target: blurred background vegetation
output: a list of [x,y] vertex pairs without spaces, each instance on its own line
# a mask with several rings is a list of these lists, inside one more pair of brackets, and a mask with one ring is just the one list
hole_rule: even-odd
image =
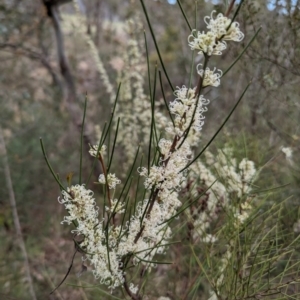
[[[50,0],[39,1],[1,0],[0,5],[0,124],[7,152],[1,151],[3,162],[0,168],[0,299],[32,299],[29,290],[23,256],[19,246],[12,213],[5,161],[7,157],[21,228],[27,251],[36,299],[110,299],[110,295],[104,295],[98,282],[87,272],[80,277],[75,275],[81,271],[81,257],[77,256],[66,283],[94,287],[90,289],[77,288],[64,284],[54,295],[48,295],[65,275],[71,262],[74,246],[69,229],[60,224],[64,214],[63,209],[56,200],[60,192],[45,163],[38,138],[42,137],[54,169],[64,181],[69,172],[74,172],[74,183],[78,175],[80,134],[79,127],[82,117],[84,98],[88,97],[85,142],[97,142],[95,125],[103,126],[104,122],[109,120],[111,108],[110,97],[87,44],[80,31],[87,35],[94,41],[111,83],[116,92],[123,65],[121,54],[126,46],[127,36],[123,31],[124,22],[137,14],[141,16],[144,27],[136,34],[141,40],[145,29],[148,40],[151,68],[159,60],[138,0],[78,0],[81,12],[85,17],[82,23],[76,16],[73,4],[68,1]],[[285,201],[281,217],[282,229],[297,235],[300,231],[296,225],[299,218],[299,189],[300,103],[300,0],[265,0],[249,1],[245,0],[237,20],[246,37],[241,44],[231,46],[222,57],[217,57],[214,62],[220,69],[225,70],[236,58],[258,29],[262,28],[256,39],[240,60],[226,76],[218,89],[210,91],[209,98],[211,102],[202,135],[203,144],[210,139],[227,115],[247,84],[252,83],[242,102],[211,147],[219,148],[226,143],[232,147],[237,157],[247,156],[262,168],[256,190],[267,190],[278,187],[267,199],[273,203]],[[187,85],[192,53],[187,45],[187,38],[190,32],[175,0],[146,0],[146,5],[165,65],[174,86]],[[163,295],[175,299],[204,299],[208,288],[197,282],[197,262],[190,269],[190,274],[184,273],[190,263],[184,253],[191,251],[185,243],[185,232],[179,229],[178,234],[183,241],[180,245],[172,247],[169,254],[176,264],[170,267],[160,267],[153,271],[156,289],[147,299],[155,299]],[[182,0],[182,5],[193,28],[204,29],[203,17],[210,14],[213,9],[224,13],[227,1],[197,1],[197,12],[194,0]],[[51,6],[55,8],[62,31],[65,46],[64,53],[68,66],[62,66],[57,53],[57,39]],[[172,92],[165,77],[163,80],[167,100],[172,100]],[[291,147],[293,151],[292,159],[287,160],[281,147]],[[192,296],[186,293],[192,277],[196,283]],[[89,159],[86,154],[83,173],[88,176],[90,168]],[[124,156],[120,148],[117,156],[121,163]],[[145,57],[145,79],[147,70]]]

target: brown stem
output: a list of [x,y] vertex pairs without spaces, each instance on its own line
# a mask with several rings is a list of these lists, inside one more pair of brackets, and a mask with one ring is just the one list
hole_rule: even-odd
[[[205,74],[205,70],[209,60],[209,56],[205,56],[204,67],[203,78],[200,76],[197,87],[196,92],[196,99],[198,99],[203,85],[204,78]],[[161,189],[157,188],[154,193],[151,199],[148,200],[151,201],[145,217],[149,217],[151,213],[154,203],[158,194],[160,190]],[[189,125],[188,129],[184,132],[182,136],[186,135],[185,136],[185,137],[181,143],[178,148],[180,148],[189,132],[190,128],[191,128],[199,100],[198,100],[195,109],[191,122]],[[177,144],[180,139],[181,138],[176,135],[175,135],[169,152],[170,154],[174,152],[176,148]],[[134,244],[138,241],[141,236],[144,229],[143,225],[140,230],[136,236],[134,240]],[[164,168],[166,168],[170,159],[170,155],[167,160],[164,163]]]
[[[149,207],[146,213],[146,217],[149,218],[152,210],[153,208],[154,203],[158,194],[160,190],[158,187],[153,194],[152,198],[148,201],[150,201],[150,203]],[[142,234],[144,230],[145,226],[143,224],[140,230],[137,234],[134,240],[134,244],[135,243],[138,241]]]
[[226,17],[228,17],[231,12],[233,7],[236,0],[232,0],[230,4],[226,13],[225,14]]
[[204,59],[205,57],[203,68],[203,76],[199,76],[199,78],[197,86],[195,93],[196,104],[194,110],[191,121],[188,127],[184,132],[181,137],[183,137],[183,138],[179,146],[178,145],[178,149],[182,146],[188,135],[194,121],[194,119],[199,102],[199,100],[200,94],[202,89],[205,76],[205,73],[208,62],[210,58],[211,57],[205,54],[204,55]]

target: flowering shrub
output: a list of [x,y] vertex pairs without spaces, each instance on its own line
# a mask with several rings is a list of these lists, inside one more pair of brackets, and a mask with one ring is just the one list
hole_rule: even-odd
[[[187,39],[191,50],[196,50],[203,59],[203,63],[197,65],[198,83],[193,87],[183,85],[174,89],[174,99],[170,101],[167,108],[170,116],[169,121],[157,108],[154,102],[155,94],[150,92],[150,103],[144,90],[143,59],[139,50],[139,43],[133,36],[134,24],[140,27],[140,18],[127,22],[125,28],[130,37],[123,55],[125,67],[119,76],[122,81],[119,103],[115,103],[112,115],[119,117],[115,125],[115,138],[112,148],[107,138],[113,127],[113,120],[99,134],[98,144],[90,146],[89,154],[100,163],[102,170],[95,185],[103,185],[103,200],[101,209],[93,191],[86,187],[89,183],[72,185],[67,188],[62,187],[62,194],[58,202],[64,205],[68,214],[61,223],[73,224],[76,228],[71,231],[76,237],[76,248],[82,255],[82,259],[88,263],[96,279],[113,293],[118,287],[123,287],[130,299],[142,299],[143,277],[157,265],[159,255],[167,253],[172,238],[175,234],[171,222],[185,212],[189,233],[189,239],[195,244],[213,247],[221,242],[225,249],[219,256],[210,281],[209,300],[230,298],[231,288],[226,287],[226,276],[230,271],[230,266],[238,260],[234,254],[240,234],[251,221],[251,217],[257,204],[256,195],[252,195],[253,183],[259,173],[256,169],[254,163],[247,158],[236,160],[230,147],[219,148],[215,155],[207,149],[202,157],[194,151],[201,141],[200,136],[209,102],[202,92],[206,87],[219,87],[223,74],[222,70],[208,67],[212,55],[221,55],[226,50],[228,41],[240,42],[244,37],[237,22],[229,18],[230,8],[225,17],[221,12],[214,18],[214,10],[210,16],[204,18],[208,32],[193,29]],[[111,173],[114,151],[118,135],[122,137],[121,143],[127,168],[133,160],[129,175]],[[110,100],[113,99],[111,85],[100,59],[96,57],[95,48],[91,40],[86,39],[99,67],[99,71],[110,94]],[[252,258],[252,250],[259,248],[260,244],[256,240],[239,262],[240,272],[245,275]],[[141,162],[137,168],[137,159],[140,148],[148,148],[148,157],[147,166]],[[224,221],[218,228],[215,222],[220,219]],[[209,254],[207,261],[214,260],[213,254]],[[287,150],[282,149],[286,156],[290,156]],[[139,183],[142,178],[143,182],[142,188]],[[138,277],[136,269],[141,271]],[[170,299],[162,296],[158,299]]]
[[[239,41],[243,40],[243,34],[239,29],[238,23],[220,14],[214,19],[212,12],[211,17],[205,17],[208,33],[193,31],[188,38],[189,44],[192,50],[199,50],[199,55],[204,55],[204,66],[198,64],[199,81],[197,87],[191,88],[185,86],[179,87],[174,91],[175,99],[169,103],[169,110],[173,117],[167,124],[161,124],[157,122],[157,126],[164,127],[161,138],[156,138],[157,145],[153,163],[147,167],[140,167],[138,171],[139,175],[145,178],[144,183],[145,193],[148,197],[136,201],[134,212],[128,213],[127,203],[119,198],[113,198],[116,188],[121,182],[115,174],[107,173],[107,168],[105,164],[106,147],[101,140],[98,146],[91,146],[90,154],[99,159],[104,174],[100,174],[98,181],[105,186],[107,201],[105,208],[106,215],[100,214],[94,197],[94,193],[83,184],[72,185],[62,192],[59,202],[64,205],[69,215],[64,218],[63,223],[74,224],[76,228],[72,232],[83,239],[77,244],[83,254],[83,259],[89,261],[95,277],[112,290],[123,285],[131,299],[139,299],[140,286],[132,282],[128,285],[127,272],[128,266],[144,265],[146,271],[155,263],[154,258],[156,254],[166,252],[172,233],[169,221],[173,219],[182,205],[180,198],[180,191],[187,181],[189,169],[194,170],[194,177],[198,173],[191,163],[194,157],[192,146],[199,143],[200,132],[204,124],[204,114],[210,101],[201,94],[203,88],[210,86],[219,87],[222,71],[215,68],[211,70],[207,67],[210,55],[221,55],[227,45],[225,40]],[[250,183],[255,172],[252,161],[244,160],[240,163],[238,174],[233,168],[226,169],[226,164],[220,164],[221,158],[216,163],[216,168],[222,173],[220,177],[230,176],[229,192],[237,190],[239,196],[246,192],[246,184]],[[207,204],[208,210],[199,215],[199,219],[195,221],[195,231],[204,232],[206,227],[218,201],[229,197],[228,192],[219,182],[212,190],[216,196]],[[209,173],[198,163],[199,177],[209,185],[213,185],[214,178],[210,180],[204,176]],[[246,217],[246,208],[235,212],[237,222],[242,222]],[[156,129],[152,119],[150,126],[150,136]],[[141,84],[135,88],[140,90],[139,95],[144,95]],[[123,137],[128,144],[128,135],[124,134]],[[126,99],[131,99],[132,95],[128,94]],[[133,49],[137,46],[131,41]],[[134,77],[141,75],[135,72]],[[132,56],[139,51],[134,50]],[[150,114],[152,107],[148,106]],[[136,99],[142,101],[145,99]]]

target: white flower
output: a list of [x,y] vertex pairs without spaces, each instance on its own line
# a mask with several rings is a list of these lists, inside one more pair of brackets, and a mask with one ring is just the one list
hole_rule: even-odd
[[[97,153],[97,152],[99,145],[90,145],[90,149],[89,152],[91,156],[96,157]],[[107,149],[105,145],[102,145],[101,150],[100,148],[99,154],[101,154],[102,158],[106,153],[106,149]]]
[[240,31],[238,22],[233,22],[228,18],[221,13],[217,15],[216,19],[213,18],[213,14],[217,11],[212,11],[211,16],[206,16],[204,19],[205,23],[207,24],[207,28],[213,32],[217,38],[217,39],[228,40],[239,42],[244,38],[244,34]]
[[163,137],[159,142],[158,145],[160,149],[161,154],[165,157],[164,158],[168,157],[168,153],[169,154],[172,143],[172,141],[164,139]]
[[216,286],[221,286],[224,280],[224,274],[221,274],[219,278],[217,279]]
[[[110,174],[110,172],[107,176],[107,180],[109,188],[110,189],[115,189],[117,184],[119,184],[122,182],[114,175],[116,174]],[[100,174],[98,180],[100,183],[105,184],[106,182],[104,174]]]
[[125,212],[125,209],[122,207],[124,207],[124,203],[123,203],[117,199],[112,199],[111,202],[111,206],[110,208],[106,206],[105,208],[107,212],[108,211],[116,213],[121,214]]
[[218,296],[217,295],[214,291],[210,291],[210,298],[207,300],[218,300]]
[[291,159],[292,157],[292,153],[293,155],[292,150],[290,147],[284,147],[280,150],[285,154],[286,158],[287,159]]
[[210,243],[212,244],[214,243],[219,239],[213,235],[209,234],[207,234],[202,238],[202,242],[205,243]]
[[102,228],[102,222],[99,222],[98,217],[98,211],[92,191],[86,189],[84,185],[77,185],[69,187],[67,191],[62,191],[62,198],[59,198],[59,202],[64,205],[70,215],[64,217],[63,223],[65,222],[69,224],[76,220],[77,226],[72,232],[79,236],[83,237],[82,241],[78,243],[84,253],[84,258],[88,260],[93,267],[93,273],[95,277],[100,279],[100,282],[108,285],[112,288],[122,285],[124,280],[124,275],[122,271],[119,267],[120,263],[120,257],[112,250],[110,253],[108,258],[107,253],[106,238],[105,233]]
[[[198,99],[198,104],[195,93],[196,88],[190,89],[184,86],[181,88],[177,87],[174,93],[177,98],[169,104],[170,112],[176,116],[174,120],[175,124],[175,128],[169,126],[165,131],[172,133],[175,129],[175,133],[179,136],[183,136],[182,135],[189,126],[192,121],[192,117],[194,117],[192,127],[196,132],[200,132],[204,123],[204,119],[203,112],[207,111],[206,105],[210,102],[201,95]],[[195,114],[194,113],[197,104],[197,108]]]
[[93,197],[93,193],[91,190],[87,190],[84,185],[75,185],[67,189],[67,191],[62,191],[62,198],[59,198],[59,203],[64,204],[69,213],[69,216],[65,216],[62,223],[72,224],[71,223],[76,220],[80,223],[80,221],[85,220],[89,220],[87,225],[90,229],[97,223],[98,211],[95,206],[95,200]]
[[206,161],[206,162],[208,165],[212,165],[215,161],[215,159],[212,153],[208,151],[205,151],[204,154]]
[[253,178],[256,173],[256,168],[255,170],[254,162],[251,161],[246,158],[245,158],[240,162],[239,166],[239,170],[240,168],[242,174],[243,180],[249,183],[251,182]]
[[241,212],[243,213],[236,213],[235,215],[236,221],[235,220],[235,225],[237,228],[239,224],[241,224],[246,223],[244,222],[248,219],[249,215],[246,211]]
[[210,31],[206,33],[197,31],[194,29],[191,34],[188,38],[188,43],[192,50],[199,50],[199,54],[204,53],[210,56],[213,55],[221,55],[222,51],[226,49],[226,42],[217,40],[217,36],[212,32]]
[[149,175],[147,175],[144,173],[142,174],[145,174],[147,178],[146,179],[144,183],[144,184],[147,189],[151,189],[151,188],[164,180],[164,176],[163,175],[164,170],[163,167],[156,166],[152,166],[150,169],[150,171]]
[[293,227],[293,231],[296,233],[300,233],[300,219],[295,223],[294,223]]
[[215,67],[212,71],[207,67],[205,70],[205,73],[203,69],[201,69],[202,65],[203,64],[198,64],[197,67],[197,71],[199,75],[203,78],[203,74],[204,72],[204,77],[202,85],[203,87],[208,86],[213,86],[218,87],[220,84],[220,79],[222,76],[222,71],[218,69],[217,71],[220,73],[215,73],[216,69]]
[[137,168],[139,169],[137,170],[141,177],[142,176],[146,176],[144,177],[148,176],[148,169],[144,167],[139,167],[141,168]]
[[132,284],[131,282],[129,286],[130,291],[134,294],[136,294],[138,290],[138,286],[134,286],[133,282]]

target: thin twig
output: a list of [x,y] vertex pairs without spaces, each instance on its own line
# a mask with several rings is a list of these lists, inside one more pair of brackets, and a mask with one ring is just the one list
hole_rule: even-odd
[[233,7],[236,0],[232,0],[230,4],[226,13],[225,14],[226,17],[228,17]]
[[16,230],[17,236],[17,240],[21,249],[24,260],[25,269],[27,281],[28,281],[30,294],[32,299],[35,300],[37,299],[35,293],[33,286],[33,281],[31,276],[29,262],[25,244],[23,237],[20,223],[17,208],[14,191],[11,177],[6,148],[5,142],[2,131],[2,129],[0,126],[0,154],[2,154],[2,158],[4,167],[4,171],[6,182],[7,187],[9,194],[9,199],[13,215],[14,225]]

